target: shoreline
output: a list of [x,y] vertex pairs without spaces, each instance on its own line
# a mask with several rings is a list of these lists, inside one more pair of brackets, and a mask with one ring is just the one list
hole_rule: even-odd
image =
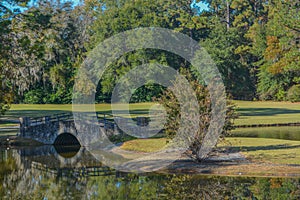
[[[278,177],[287,178],[300,178],[300,165],[294,164],[275,164],[269,163],[255,162],[248,158],[241,152],[214,152],[206,159],[201,162],[198,162],[183,154],[182,157],[175,161],[165,168],[155,171],[155,173],[170,174],[187,174],[211,176],[243,177],[267,177],[280,178]],[[13,136],[8,137],[0,137],[0,141],[4,141],[2,140],[9,138],[10,145],[0,145],[0,149],[15,149],[32,148],[40,146],[43,146],[43,144],[37,142],[33,145],[34,144],[27,145],[33,140],[22,138],[23,145],[20,145],[21,140]],[[134,159],[134,157],[147,156],[147,153],[130,151],[125,151],[117,147],[109,151],[113,153],[116,153],[125,158],[129,158]],[[158,163],[162,161],[161,159],[157,160],[157,158],[152,158],[143,160],[146,168],[147,168],[147,163]],[[166,160],[168,157],[166,154]],[[17,144],[19,145],[12,145]]]

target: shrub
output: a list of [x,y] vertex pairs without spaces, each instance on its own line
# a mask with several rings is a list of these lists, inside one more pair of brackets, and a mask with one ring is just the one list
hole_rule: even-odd
[[27,92],[24,96],[24,103],[29,104],[42,104],[43,102],[43,90],[41,89],[33,89],[35,90],[31,90]]
[[[211,116],[211,108],[210,97],[208,89],[197,81],[195,79],[189,71],[183,69],[183,73],[194,91],[198,102],[200,118],[199,125],[199,129],[193,139],[191,138],[194,142],[189,148],[191,153],[191,157],[201,160],[198,153],[201,147],[203,139],[208,128],[210,124]],[[163,105],[166,110],[168,116],[167,121],[165,125],[165,131],[166,135],[169,140],[175,137],[176,133],[180,126],[180,120],[181,116],[179,103],[174,93],[170,90],[165,90],[161,97],[157,99],[160,104]],[[232,103],[228,102],[227,105],[225,126],[223,128],[222,132],[221,137],[225,136],[233,127],[232,120],[238,117],[235,111],[235,107]],[[186,90],[180,82],[180,80],[177,80],[177,84],[172,88],[180,92]],[[194,132],[190,129],[194,126],[186,127],[185,132]],[[197,123],[193,117],[192,116],[190,123]],[[190,110],[190,113],[196,112],[194,110]],[[184,99],[188,102],[189,102],[189,99]]]
[[292,86],[288,91],[287,98],[287,99],[292,102],[300,102],[300,84]]

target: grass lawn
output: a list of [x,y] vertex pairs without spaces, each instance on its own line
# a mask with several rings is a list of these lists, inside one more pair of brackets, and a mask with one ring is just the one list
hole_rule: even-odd
[[166,145],[166,139],[164,138],[160,138],[156,139],[137,139],[125,142],[122,144],[121,149],[125,150],[143,152],[154,152],[162,150]]
[[268,124],[283,123],[287,123],[300,122],[300,103],[281,102],[263,101],[234,101],[238,108],[238,112],[241,116],[235,121],[235,125],[240,125],[261,124]]
[[[217,146],[221,148],[228,147],[234,150],[241,151],[246,157],[254,162],[270,163],[277,164],[300,164],[300,141],[295,141],[275,139],[257,138],[250,138],[235,137],[231,138],[227,138],[226,142],[222,142]],[[138,139],[125,142],[121,147],[121,149],[125,150],[143,152],[154,152],[160,150],[166,146],[166,138],[161,138],[159,139]]]
[[[227,138],[226,140],[231,144],[230,146],[236,149],[241,151],[246,157],[256,162],[270,163],[279,164],[300,164],[300,141],[282,140],[278,139],[260,138],[247,138],[237,137],[235,138]],[[218,146],[226,146],[226,144],[221,144]]]
[[[72,105],[70,104],[38,104],[40,105],[34,104],[13,104],[10,110],[6,112],[6,113],[2,118],[18,120],[17,119],[22,116],[36,117],[40,117],[55,114],[66,112],[72,112]],[[136,103],[130,105],[130,111],[132,115],[132,116],[141,115],[148,113],[149,108],[154,104],[152,103]],[[111,104],[97,104],[96,103],[95,108],[96,111],[100,111],[106,113],[111,113]],[[79,109],[84,111],[84,106],[83,106]]]
[[[240,115],[239,119],[234,120],[236,125],[262,124],[283,123],[300,122],[300,103],[281,102],[261,101],[234,101],[238,108],[238,112]],[[69,111],[67,112],[72,112],[72,105],[52,104],[33,105],[31,104],[13,104],[11,108],[2,118],[18,119],[21,116],[37,117],[59,113]],[[131,113],[133,116],[140,115],[148,114],[148,110],[154,103],[137,103],[130,105]],[[104,112],[111,113],[111,104],[96,104],[95,110]]]

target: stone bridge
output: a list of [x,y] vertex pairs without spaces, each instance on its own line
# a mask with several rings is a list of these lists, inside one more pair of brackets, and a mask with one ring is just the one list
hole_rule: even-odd
[[[65,145],[78,145],[85,146],[85,145],[89,139],[87,135],[79,134],[76,128],[73,117],[73,113],[64,113],[60,114],[55,115],[36,118],[22,117],[20,119],[20,131],[19,136],[26,138],[33,139],[40,142],[44,144]],[[107,114],[103,114],[97,113],[97,120],[96,124],[90,124],[91,126],[86,125],[83,129],[87,129],[91,127],[100,129],[96,130],[102,134],[118,134],[117,129],[114,123],[108,119]]]
[[[90,120],[94,118],[93,113],[74,113],[84,117],[79,117],[86,120],[80,128],[80,134],[77,129],[74,122],[73,113],[63,113],[50,116],[41,117],[37,118],[21,117],[20,120],[20,131],[19,136],[22,137],[36,140],[44,144],[57,145],[75,145],[86,146],[91,141],[96,138],[103,137],[105,133],[106,136],[121,134],[120,133],[118,126],[114,123],[112,115],[104,113],[96,112],[96,120]],[[145,126],[147,122],[143,117],[136,118],[136,123],[140,126]],[[121,119],[122,123],[127,123],[128,119],[124,118],[118,118]],[[81,134],[84,133],[98,133],[97,137],[93,134]]]

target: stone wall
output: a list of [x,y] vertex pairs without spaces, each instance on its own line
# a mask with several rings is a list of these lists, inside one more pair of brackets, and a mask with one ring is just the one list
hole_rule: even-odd
[[21,118],[20,121],[20,136],[26,138],[33,139],[42,143],[47,144],[54,144],[54,142],[58,135],[62,134],[63,133],[69,133],[77,137],[77,132],[73,120],[63,121],[50,121],[45,118],[46,119],[39,123],[33,124],[31,123],[29,118],[25,117],[27,118]]
[[33,139],[40,142],[44,144],[54,144],[55,140],[60,134],[67,133],[74,135],[82,146],[87,146],[88,144],[98,142],[96,141],[103,137],[110,132],[114,130],[108,130],[104,127],[100,127],[99,124],[91,123],[87,121],[84,123],[80,123],[76,128],[74,120],[57,121],[52,121],[45,117],[41,121],[32,123],[28,117],[24,117],[20,119],[20,136],[26,138]]

